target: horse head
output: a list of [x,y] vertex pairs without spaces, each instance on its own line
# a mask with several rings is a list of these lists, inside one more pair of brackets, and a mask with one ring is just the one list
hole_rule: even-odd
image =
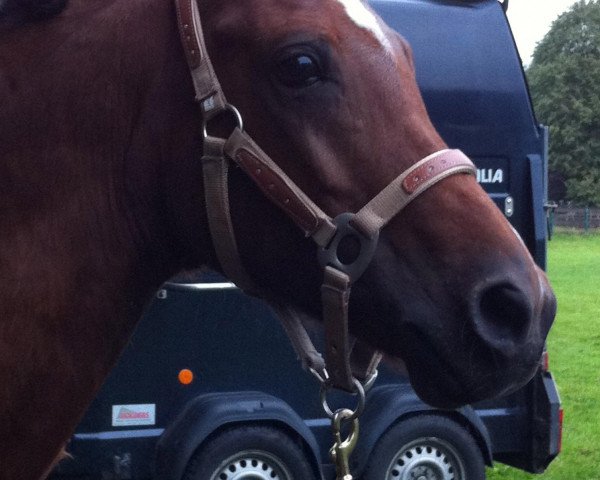
[[[411,49],[403,38],[389,28],[361,0],[238,0],[200,5],[209,53],[228,99],[240,110],[254,139],[313,201],[330,216],[357,211],[406,170],[425,157],[448,148],[433,127],[417,87]],[[402,360],[419,395],[434,406],[454,406],[501,394],[524,384],[536,370],[555,311],[555,300],[544,273],[537,267],[522,240],[470,174],[448,176],[414,200],[382,229],[374,259],[353,288],[349,313],[350,331],[358,338],[385,353],[391,359]],[[272,206],[241,172],[234,172],[231,181],[232,216],[244,265],[254,280],[270,294],[317,317],[321,308],[318,291],[322,274],[315,259],[315,246],[302,239],[288,218]]]

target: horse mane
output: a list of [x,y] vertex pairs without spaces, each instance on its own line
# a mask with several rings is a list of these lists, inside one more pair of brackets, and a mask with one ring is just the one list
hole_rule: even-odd
[[69,0],[0,0],[0,23],[23,23],[41,21],[52,17],[63,11]]

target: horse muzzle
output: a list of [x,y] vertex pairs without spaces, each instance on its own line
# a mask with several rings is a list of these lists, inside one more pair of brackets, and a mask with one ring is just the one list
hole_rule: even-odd
[[537,269],[537,291],[531,291],[530,285],[520,285],[518,280],[509,278],[483,280],[473,288],[461,329],[456,331],[454,338],[429,337],[417,334],[411,337],[412,346],[405,359],[413,386],[423,400],[436,407],[451,408],[489,398],[505,395],[525,385],[533,376],[539,367],[547,335],[556,313],[556,300],[543,271]]

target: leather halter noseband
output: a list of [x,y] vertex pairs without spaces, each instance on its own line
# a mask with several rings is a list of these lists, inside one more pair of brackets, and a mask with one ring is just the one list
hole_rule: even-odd
[[[409,203],[426,190],[446,177],[460,173],[476,174],[474,164],[459,150],[442,150],[426,157],[408,169],[393,181],[357,213],[344,213],[333,219],[320,209],[260,148],[243,129],[241,119],[236,109],[227,103],[208,55],[203,34],[196,0],[175,0],[181,37],[196,92],[196,100],[200,103],[205,124],[204,135],[203,171],[207,213],[214,247],[223,270],[240,288],[256,292],[256,288],[241,264],[230,216],[228,188],[228,170],[231,160],[241,168],[271,201],[286,213],[306,235],[312,237],[319,248],[318,259],[324,270],[324,280],[321,289],[326,338],[326,364],[314,347],[302,325],[301,313],[288,306],[271,301],[305,367],[309,368],[330,385],[348,391],[355,391],[356,377],[363,381],[374,377],[381,355],[361,343],[355,354],[358,358],[356,365],[351,365],[352,342],[348,338],[348,306],[351,285],[362,275],[374,255],[380,230]],[[235,114],[239,125],[227,139],[213,137],[207,134],[206,125],[209,120],[226,111]],[[350,236],[361,246],[355,258],[338,258],[338,245]]]

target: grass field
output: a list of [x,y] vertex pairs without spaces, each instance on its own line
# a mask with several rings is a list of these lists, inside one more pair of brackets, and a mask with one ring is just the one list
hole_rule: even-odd
[[543,475],[532,475],[498,464],[488,471],[488,480],[600,480],[600,234],[583,234],[558,232],[549,244],[548,273],[558,299],[558,316],[549,337],[548,347],[550,358],[550,367],[558,384],[565,414],[562,452]]

